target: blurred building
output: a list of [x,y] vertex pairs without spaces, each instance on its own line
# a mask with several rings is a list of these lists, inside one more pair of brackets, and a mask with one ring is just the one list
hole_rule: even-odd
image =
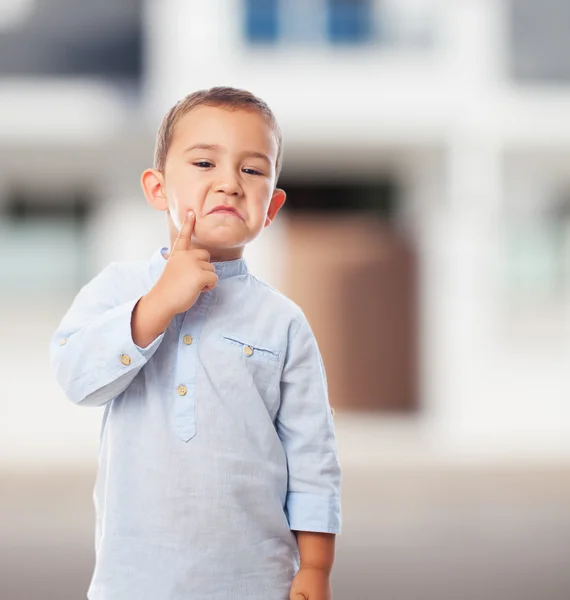
[[[7,323],[19,309],[26,319],[49,309],[49,330],[81,286],[109,261],[147,258],[159,244],[168,245],[164,216],[147,207],[139,187],[140,172],[151,164],[155,133],[164,111],[188,92],[218,84],[250,89],[271,104],[285,133],[285,163],[280,185],[289,191],[288,210],[247,250],[252,270],[296,299],[306,311],[321,344],[329,375],[332,403],[341,409],[396,411],[440,437],[478,452],[569,453],[568,365],[570,358],[570,175],[570,60],[565,48],[570,6],[561,0],[454,0],[240,0],[107,0],[79,4],[70,0],[4,0],[0,9],[0,276]],[[20,345],[3,356],[8,394],[17,395],[27,371],[21,352],[28,352],[29,339],[12,337]],[[42,384],[37,393],[47,419],[55,407],[46,408]],[[38,361],[48,359],[46,345],[33,350]],[[25,431],[13,435],[15,449]],[[50,435],[42,427],[29,435]]]

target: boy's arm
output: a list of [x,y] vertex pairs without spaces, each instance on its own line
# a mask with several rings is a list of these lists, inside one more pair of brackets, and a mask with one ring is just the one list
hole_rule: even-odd
[[168,326],[174,315],[165,310],[162,304],[151,289],[147,294],[140,298],[133,310],[131,324],[132,338],[138,348],[145,348],[155,341],[158,337],[162,335]]
[[335,549],[335,535],[328,533],[319,533],[303,531],[295,531],[300,555],[300,569],[314,569],[322,571],[329,575],[333,568]]
[[[50,340],[50,362],[57,381],[71,402],[84,406],[102,406],[124,391],[154,353],[164,336],[164,331],[145,347],[137,344],[133,338],[132,322],[134,309],[145,296],[128,294],[128,274],[122,272],[119,264],[111,263],[81,289]],[[149,330],[139,326],[135,329],[137,341],[149,342]]]
[[293,580],[289,596],[291,600],[332,600],[332,591],[330,581],[330,574],[333,566],[335,547],[335,535],[328,533],[303,532],[299,531],[296,534],[301,559],[300,568]]
[[340,533],[341,523],[340,489],[341,475],[332,416],[328,398],[326,375],[321,355],[311,328],[303,314],[291,334],[281,380],[281,401],[276,421],[276,428],[287,456],[288,474],[288,490],[286,502],[286,510],[291,530],[296,532],[301,558],[301,567],[311,567],[330,572],[334,556],[334,534]]
[[341,525],[340,489],[341,475],[332,414],[328,399],[326,375],[321,355],[311,328],[303,314],[293,329],[287,350],[280,386],[281,396],[279,409],[276,419],[276,428],[286,454],[288,470],[288,488],[286,507],[290,528],[295,531],[309,531],[321,533],[339,533]]

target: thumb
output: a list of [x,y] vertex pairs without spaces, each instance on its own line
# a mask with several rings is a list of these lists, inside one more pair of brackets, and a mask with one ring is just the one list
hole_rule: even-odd
[[189,250],[191,247],[191,240],[195,225],[195,212],[191,210],[186,213],[186,215],[174,244],[171,254],[181,250]]

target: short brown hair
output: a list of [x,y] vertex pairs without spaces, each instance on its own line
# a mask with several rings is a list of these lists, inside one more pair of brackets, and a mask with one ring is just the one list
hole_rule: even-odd
[[276,182],[280,174],[282,163],[282,133],[273,113],[265,102],[248,91],[229,87],[214,87],[206,90],[200,90],[188,95],[174,105],[165,115],[158,131],[154,156],[154,168],[163,173],[167,155],[172,139],[176,125],[185,114],[198,107],[203,105],[235,109],[255,110],[267,117],[276,136],[278,148],[276,162]]

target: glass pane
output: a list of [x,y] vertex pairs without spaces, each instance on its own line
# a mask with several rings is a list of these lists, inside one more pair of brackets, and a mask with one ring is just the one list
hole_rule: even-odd
[[2,281],[2,298],[7,299],[62,295],[67,295],[84,283],[85,277],[81,274],[87,270],[87,259],[85,246],[81,241],[77,224],[68,219],[46,222],[38,218],[16,223],[0,222],[0,281]]
[[0,75],[64,75],[93,76],[123,80],[139,80],[142,73],[142,16],[143,0],[98,0],[94,2],[78,2],[74,0],[8,0],[6,9],[0,0]]
[[328,0],[328,37],[334,43],[364,43],[369,41],[372,37],[373,9],[371,0]]
[[245,31],[247,40],[251,43],[272,43],[276,41],[279,35],[278,0],[245,0]]
[[88,259],[89,246],[84,235],[90,203],[85,194],[61,191],[56,195],[47,191],[39,192],[17,190],[8,195],[3,212],[0,216],[0,277],[3,298],[35,298],[38,294],[43,296],[68,295],[86,282],[89,276]]
[[568,51],[568,32],[570,21],[570,3],[566,0],[518,0],[509,3],[510,53],[511,73],[518,81],[539,82],[570,82],[570,55]]

